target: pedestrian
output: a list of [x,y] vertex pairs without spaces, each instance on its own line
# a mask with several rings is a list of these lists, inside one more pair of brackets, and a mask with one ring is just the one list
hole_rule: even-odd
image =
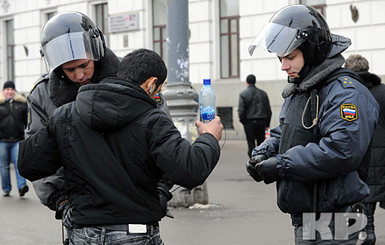
[[366,236],[367,234],[365,241],[361,244],[368,245],[375,244],[376,240],[374,224],[374,215],[377,203],[379,202],[384,208],[385,202],[385,140],[384,142],[385,134],[385,85],[381,83],[381,78],[375,74],[369,72],[369,63],[366,58],[358,54],[352,54],[345,60],[345,67],[354,70],[362,79],[365,85],[370,91],[380,106],[380,111],[378,121],[375,128],[371,145],[371,154],[369,164],[369,170],[366,182],[369,186],[370,190],[369,196],[363,202],[364,207],[363,210],[367,218],[367,224],[365,228]]
[[238,114],[240,122],[243,124],[246,137],[248,145],[248,155],[251,159],[251,153],[255,146],[255,141],[259,146],[265,139],[265,130],[269,127],[271,118],[271,110],[268,96],[266,92],[260,89],[255,86],[256,80],[255,76],[253,74],[249,74],[246,79],[247,88],[239,94]]
[[158,223],[161,218],[161,210],[157,188],[157,184],[162,176],[176,184],[191,189],[203,183],[218,162],[220,153],[219,141],[221,137],[223,127],[218,117],[206,124],[197,121],[196,125],[200,135],[193,144],[182,138],[179,132],[167,115],[156,107],[155,98],[167,76],[167,69],[161,57],[153,51],[145,49],[138,49],[128,54],[121,62],[117,78],[106,78],[98,84],[85,85],[80,88],[75,102],[60,107],[51,117],[47,126],[23,142],[21,149],[22,153],[19,162],[19,172],[31,181],[50,175],[63,166],[66,178],[72,179],[67,186],[72,209],[74,231],[69,244],[102,244],[106,241],[116,244],[163,244],[159,232]]
[[[369,189],[365,182],[365,160],[368,156],[368,149],[379,112],[379,106],[367,88],[358,81],[360,77],[351,70],[341,68],[345,61],[341,53],[351,44],[350,39],[330,33],[328,26],[323,16],[314,8],[304,5],[289,5],[276,12],[249,48],[251,54],[256,46],[265,47],[268,51],[276,54],[281,63],[281,70],[288,74],[288,83],[282,94],[284,101],[280,115],[280,125],[271,130],[271,137],[253,151],[252,160],[247,163],[247,171],[257,182],[263,181],[267,184],[277,182],[277,203],[282,212],[290,214],[295,232],[295,244],[356,244],[360,230],[347,231],[346,221],[340,222],[336,213],[347,215],[353,212],[351,206],[363,200],[369,194]],[[315,219],[309,213],[322,220],[327,227],[322,232],[315,232]],[[334,227],[342,224],[346,229]]]
[[15,90],[15,85],[13,81],[6,81],[3,86],[3,93],[0,94],[0,163],[2,187],[4,193],[3,197],[9,197],[12,188],[10,174],[10,164],[13,163],[15,167],[15,170],[17,185],[20,197],[23,197],[29,189],[25,179],[19,175],[17,165],[19,145],[19,141],[24,140],[24,130],[27,123],[27,109],[26,100],[24,96]]

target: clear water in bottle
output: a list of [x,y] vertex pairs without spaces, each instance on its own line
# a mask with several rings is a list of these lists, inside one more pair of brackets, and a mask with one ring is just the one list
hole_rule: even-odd
[[204,79],[203,82],[203,86],[200,92],[199,97],[200,117],[200,121],[206,123],[214,119],[215,117],[215,94],[211,86],[211,79]]

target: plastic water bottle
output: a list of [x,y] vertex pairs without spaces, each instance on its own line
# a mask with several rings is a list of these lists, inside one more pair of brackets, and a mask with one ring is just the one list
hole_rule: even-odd
[[213,90],[211,86],[211,79],[204,79],[203,82],[203,86],[200,92],[199,97],[200,117],[200,121],[206,123],[214,119],[215,117],[215,95]]

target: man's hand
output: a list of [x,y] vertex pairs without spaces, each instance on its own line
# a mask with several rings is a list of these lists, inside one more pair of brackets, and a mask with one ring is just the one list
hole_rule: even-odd
[[205,133],[209,133],[213,135],[218,141],[221,139],[222,135],[223,126],[221,122],[220,123],[220,119],[217,115],[213,120],[207,123],[204,123],[197,120],[195,123],[198,129],[199,135],[203,135]]
[[255,168],[259,176],[264,180],[265,184],[269,184],[274,182],[278,180],[279,179],[278,170],[276,166],[278,162],[278,160],[276,157],[272,157],[268,159],[260,162],[255,165]]
[[264,155],[256,155],[246,163],[246,169],[249,174],[255,181],[259,182],[263,180],[262,176],[260,176],[255,166],[262,161],[267,159],[268,158]]

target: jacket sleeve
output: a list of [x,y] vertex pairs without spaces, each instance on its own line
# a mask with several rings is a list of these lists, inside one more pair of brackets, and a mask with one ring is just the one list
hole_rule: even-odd
[[269,100],[267,93],[265,93],[265,100],[266,116],[267,116],[266,121],[267,119],[266,123],[266,127],[269,127],[270,125],[272,114],[271,108]]
[[[51,100],[47,91],[48,87],[48,81],[39,81],[30,94],[27,98],[28,114],[28,119],[27,126],[25,132],[25,139],[27,139],[35,133],[41,128],[47,125],[49,117],[49,114],[53,112],[54,108],[53,104],[43,106],[46,101]],[[32,182],[34,188],[37,195],[42,203],[47,206],[52,210],[56,210],[55,204],[55,200],[59,192],[64,192],[65,184],[63,172],[59,171],[53,175],[46,178],[40,179]]]
[[[335,82],[327,86],[322,93],[324,98],[320,107],[319,120],[319,125],[320,133],[322,137],[319,143],[310,143],[305,146],[298,145],[289,149],[286,153],[277,156],[279,163],[277,165],[280,177],[295,181],[304,182],[316,181],[322,179],[335,177],[349,172],[357,170],[358,167],[369,146],[378,116],[378,105],[369,91],[356,81],[352,79],[354,86],[347,87],[341,86],[341,82]],[[354,113],[356,119],[346,118],[342,111],[350,105]]]
[[17,164],[20,175],[26,178],[31,181],[33,181],[55,174],[57,170],[61,167],[58,149],[56,141],[54,136],[50,134],[47,127],[43,127],[37,132],[35,134],[24,140],[20,143],[20,147],[18,160],[18,164]]
[[241,93],[239,96],[238,111],[239,121],[243,124],[245,122],[246,116],[245,99],[242,95]]
[[163,114],[152,122],[153,127],[149,136],[150,142],[150,155],[153,159],[158,167],[162,170],[164,178],[170,180],[174,183],[190,189],[195,187],[201,184],[205,181],[216,165],[219,159],[220,153],[220,148],[218,142],[214,136],[208,133],[206,133],[196,139],[194,143],[192,144],[187,140],[181,137],[180,133],[169,118],[168,118]]

